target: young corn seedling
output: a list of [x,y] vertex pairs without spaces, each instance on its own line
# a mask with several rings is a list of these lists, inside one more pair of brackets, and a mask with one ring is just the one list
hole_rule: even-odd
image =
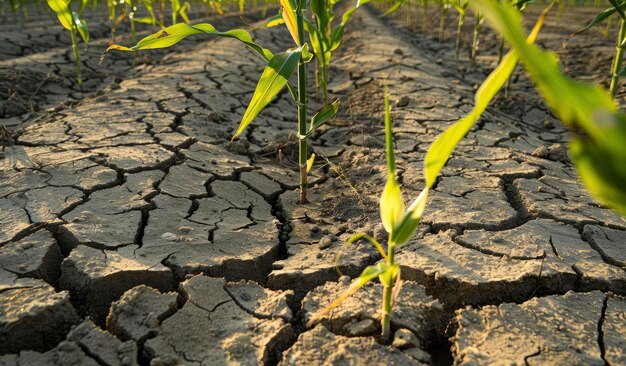
[[328,106],[328,71],[331,60],[332,54],[340,45],[344,34],[345,28],[352,16],[358,8],[371,0],[359,0],[355,7],[351,8],[344,13],[340,23],[333,28],[332,23],[334,18],[333,7],[336,3],[335,0],[310,0],[310,6],[314,21],[305,20],[304,27],[308,34],[316,58],[318,74],[316,72],[316,85],[321,92],[323,105]]
[[520,14],[517,9],[492,2],[488,0],[474,0],[473,5],[483,12],[497,31],[501,32],[512,48],[518,55],[524,66],[546,103],[562,122],[574,135],[569,145],[569,152],[576,168],[586,188],[597,200],[621,214],[626,215],[626,162],[626,116],[618,111],[614,99],[600,87],[571,80],[560,71],[556,56],[524,41]]
[[459,14],[457,26],[455,46],[455,57],[458,61],[460,48],[461,40],[461,34],[465,19],[467,9],[469,5],[469,0],[452,0],[451,3]]
[[472,44],[470,52],[470,59],[472,63],[474,63],[478,52],[479,46],[479,37],[478,39],[479,32],[484,21],[484,17],[482,13],[478,12],[475,12],[475,23],[473,31]]
[[[383,258],[378,264],[367,267],[351,284],[348,289],[328,306],[317,314],[307,323],[310,327],[324,315],[336,307],[366,284],[378,277],[383,286],[383,294],[381,316],[382,340],[390,341],[392,306],[399,293],[400,283],[400,267],[395,261],[395,250],[410,240],[418,225],[425,209],[429,191],[434,185],[441,170],[447,162],[456,146],[478,120],[490,102],[500,90],[513,71],[518,61],[517,55],[513,50],[503,57],[502,61],[480,86],[475,95],[475,105],[470,113],[452,125],[431,144],[426,154],[424,165],[425,187],[406,211],[399,186],[395,178],[395,164],[388,97],[385,91],[385,123],[388,178],[380,200],[380,212],[383,225],[388,234],[387,249],[386,253],[380,243],[374,238],[366,234],[360,233],[353,235],[348,241],[352,243],[361,239],[366,239],[374,245]],[[535,41],[544,18],[545,12],[525,41],[531,44]]]
[[[82,86],[82,80],[80,58],[78,48],[77,33],[82,38],[85,44],[89,41],[89,32],[85,21],[80,18],[80,13],[73,12],[70,8],[70,0],[47,0],[49,6],[56,14],[62,26],[66,29],[70,31],[73,52],[75,60],[75,64],[78,84]],[[82,5],[81,9],[85,7]]]
[[626,2],[617,0],[609,0],[612,7],[605,10],[599,14],[582,28],[569,36],[569,38],[584,32],[601,23],[606,19],[610,21],[615,13],[619,14],[620,22],[620,27],[616,43],[615,52],[612,67],[611,78],[609,90],[609,94],[613,99],[616,95],[619,87],[619,78],[626,75],[626,67],[622,67],[623,53],[626,41],[626,16],[625,12],[626,8]]
[[441,12],[439,26],[439,42],[443,42],[445,38],[445,26],[447,18],[448,11],[450,7],[450,2],[447,0],[442,0],[441,3]]
[[[334,103],[315,114],[307,127],[307,97],[306,90],[307,84],[306,65],[313,57],[305,40],[304,25],[304,12],[307,4],[306,0],[281,0],[282,9],[281,16],[296,46],[286,51],[275,54],[263,47],[253,42],[249,33],[241,29],[235,29],[222,32],[207,23],[192,26],[184,23],[175,24],[164,29],[141,40],[134,47],[128,47],[117,45],[110,46],[105,52],[112,50],[133,51],[170,47],[186,37],[197,34],[206,34],[235,39],[240,41],[263,58],[267,64],[257,84],[251,100],[233,137],[237,138],[257,116],[283,88],[287,87],[297,106],[297,135],[299,139],[300,200],[301,204],[307,202],[308,174],[308,168],[313,163],[308,157],[307,140],[315,130],[332,118],[337,113],[338,103]],[[297,68],[297,93],[288,81]]]
[[393,302],[399,291],[401,285],[400,276],[400,267],[395,261],[395,254],[396,248],[408,242],[418,226],[421,217],[424,210],[428,191],[424,190],[408,209],[405,209],[400,187],[395,178],[395,161],[388,94],[385,89],[384,103],[385,107],[385,128],[388,175],[386,184],[380,199],[380,214],[383,225],[388,234],[387,252],[385,253],[382,245],[374,238],[366,234],[360,233],[354,235],[347,241],[351,243],[361,239],[365,239],[372,243],[384,259],[375,265],[368,266],[343,294],[310,321],[309,325],[313,324],[323,315],[338,305],[370,281],[378,278],[383,285],[383,294],[381,316],[382,337],[388,342],[391,334],[391,318]]

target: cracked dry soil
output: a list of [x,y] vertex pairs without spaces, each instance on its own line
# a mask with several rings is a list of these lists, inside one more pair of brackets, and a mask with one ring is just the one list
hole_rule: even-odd
[[[475,67],[451,57],[450,42],[440,45],[430,37],[410,32],[398,19],[380,20],[371,8],[357,13],[331,71],[331,94],[341,99],[343,112],[310,140],[318,159],[311,176],[310,205],[298,205],[293,103],[285,92],[272,102],[239,141],[230,142],[263,66],[255,55],[229,40],[196,38],[131,69],[129,59],[113,55],[103,65],[123,74],[123,80],[94,82],[91,93],[77,95],[63,86],[41,105],[52,106],[39,115],[19,116],[25,127],[14,129],[15,143],[5,149],[0,165],[0,365],[151,365],[460,364],[549,364],[622,365],[626,357],[626,221],[595,203],[585,192],[563,150],[568,135],[540,101],[527,78],[517,76],[510,100],[498,99],[459,146],[438,181],[417,236],[397,253],[405,283],[392,319],[393,343],[378,344],[380,284],[370,284],[309,329],[305,326],[311,315],[334,299],[364,267],[380,260],[377,252],[362,242],[348,247],[344,240],[357,231],[384,237],[376,203],[386,176],[382,119],[382,80],[388,84],[394,100],[393,116],[399,178],[407,198],[422,190],[422,158],[431,140],[472,108],[473,84],[481,82],[494,61],[483,55]],[[44,71],[57,61],[50,54],[69,60],[64,44],[26,54],[8,49],[21,40],[13,40],[1,47],[5,68],[28,67],[36,57]],[[253,31],[253,39],[275,51],[290,43],[287,32],[275,28]],[[539,40],[544,46],[555,46],[569,30],[551,21]],[[594,39],[581,37],[564,52],[570,56]],[[485,48],[494,50],[498,39],[485,29]],[[234,16],[210,20],[225,28],[238,20]],[[612,45],[595,43],[594,48],[605,51]],[[59,105],[68,95],[77,101]],[[3,123],[17,121],[5,113]],[[84,58],[87,65],[94,62],[94,55]]]

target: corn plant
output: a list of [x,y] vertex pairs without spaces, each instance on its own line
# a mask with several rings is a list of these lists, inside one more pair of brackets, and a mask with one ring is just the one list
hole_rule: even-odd
[[[295,47],[283,52],[274,54],[269,50],[255,43],[247,31],[240,29],[235,29],[222,32],[207,23],[191,26],[184,23],[175,24],[164,29],[141,40],[133,47],[127,47],[119,45],[112,45],[106,50],[136,51],[170,47],[186,37],[197,34],[205,34],[236,39],[243,43],[260,56],[268,63],[261,76],[233,139],[239,136],[256,117],[283,88],[287,87],[297,106],[297,112],[299,147],[300,191],[300,203],[307,203],[308,174],[312,161],[308,156],[308,149],[307,140],[315,130],[324,124],[336,114],[338,107],[338,102],[324,108],[313,116],[307,128],[307,97],[306,90],[307,84],[306,65],[313,57],[309,50],[309,45],[305,42],[304,23],[304,12],[307,4],[306,0],[281,0],[282,9],[281,13],[282,19],[294,41]],[[297,69],[298,84],[297,91],[287,82]]]
[[478,12],[475,12],[475,24],[473,30],[472,44],[470,52],[470,59],[472,63],[474,63],[478,52],[479,46],[479,37],[478,39],[479,32],[484,21],[484,17],[482,13]]
[[172,16],[172,24],[178,23],[178,17],[182,18],[185,23],[189,23],[190,21],[186,11],[190,9],[190,4],[186,1],[182,3],[178,0],[171,0]]
[[[79,85],[82,85],[82,79],[80,62],[80,58],[78,50],[77,33],[78,33],[86,44],[89,40],[89,32],[85,21],[80,18],[80,13],[73,12],[70,8],[70,0],[47,0],[49,6],[56,14],[62,26],[66,29],[70,31],[73,52],[75,60],[75,64],[77,76],[77,81]],[[85,1],[80,9],[84,9]]]
[[336,3],[335,0],[310,0],[310,6],[314,21],[305,20],[304,27],[308,34],[316,59],[317,66],[316,79],[316,85],[321,92],[323,104],[328,106],[328,70],[331,60],[332,54],[340,45],[344,34],[345,28],[355,11],[361,6],[372,0],[358,0],[356,6],[346,11],[343,15],[340,23],[333,28],[332,23],[334,18],[333,7]]
[[461,33],[465,18],[468,6],[469,6],[469,0],[451,0],[451,3],[456,10],[459,14],[457,26],[455,45],[455,57],[458,61],[459,56],[461,37]]
[[[616,43],[614,58],[612,63],[611,78],[609,90],[609,95],[613,98],[616,96],[619,85],[619,78],[626,75],[626,67],[622,67],[623,53],[626,41],[626,16],[625,12],[626,6],[626,2],[615,0],[609,0],[612,7],[605,10],[599,14],[582,28],[571,35],[570,37],[584,32],[601,23],[606,19],[610,21],[615,13],[619,14],[620,20],[620,27]],[[610,27],[610,22],[608,24]]]
[[492,2],[488,0],[474,0],[473,5],[483,12],[496,30],[500,32],[518,55],[524,66],[546,103],[562,122],[573,134],[573,138],[569,145],[569,151],[575,166],[585,186],[598,201],[620,213],[626,215],[626,137],[626,116],[618,111],[614,100],[603,88],[571,80],[560,71],[556,56],[524,41],[520,13],[517,9]]
[[[366,234],[360,233],[353,235],[348,241],[352,243],[363,238],[372,243],[384,259],[375,265],[369,266],[351,284],[347,290],[328,306],[309,320],[309,327],[357,291],[367,283],[378,277],[383,286],[381,317],[382,338],[388,342],[391,334],[390,323],[393,303],[399,294],[400,286],[400,267],[395,261],[395,249],[408,242],[416,230],[425,209],[429,191],[434,185],[441,170],[450,157],[454,149],[476,122],[512,73],[518,61],[518,55],[513,50],[503,57],[502,61],[480,86],[475,95],[475,105],[470,113],[452,125],[431,144],[426,154],[424,165],[425,187],[406,211],[400,188],[395,178],[395,164],[388,97],[385,91],[385,122],[388,177],[380,201],[380,212],[383,225],[388,234],[387,253],[376,239]],[[525,42],[532,44],[536,39],[546,14],[545,11]]]

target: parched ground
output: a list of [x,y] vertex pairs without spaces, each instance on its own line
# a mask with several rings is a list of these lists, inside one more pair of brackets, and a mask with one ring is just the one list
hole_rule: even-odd
[[[42,97],[38,109],[3,115],[14,134],[14,144],[5,147],[0,166],[0,365],[111,365],[330,364],[551,364],[626,365],[626,221],[593,201],[581,185],[566,152],[567,132],[542,104],[527,79],[517,76],[509,99],[500,97],[456,150],[435,187],[419,233],[396,254],[405,281],[392,317],[393,343],[378,343],[381,285],[371,283],[327,316],[310,323],[314,314],[339,295],[363,269],[381,258],[366,242],[347,245],[344,240],[357,231],[385,238],[378,214],[378,198],[386,178],[382,113],[382,84],[391,90],[399,178],[406,200],[416,196],[423,186],[422,165],[425,151],[437,135],[471,109],[474,89],[495,61],[492,52],[498,40],[487,32],[479,64],[455,60],[449,42],[442,45],[403,26],[398,19],[382,20],[369,8],[356,14],[332,68],[330,93],[341,100],[341,113],[310,140],[317,158],[311,177],[310,205],[297,205],[295,106],[285,91],[255,121],[240,140],[230,141],[264,65],[257,56],[232,40],[197,38],[168,52],[141,55],[135,68],[130,55],[112,55],[98,68],[99,48],[92,46],[84,61],[93,65],[92,83],[75,95],[76,86],[41,81]],[[0,65],[8,70],[29,69],[33,58],[42,58],[42,74],[56,67],[71,75],[70,50],[60,45],[30,54],[4,51]],[[582,51],[598,34],[580,37],[564,49],[558,48],[569,28],[560,28],[550,21],[540,42],[566,56],[588,57]],[[275,52],[291,44],[284,28],[257,29],[262,23],[251,23],[253,38]],[[610,63],[610,42],[597,43],[598,64]],[[209,19],[222,29],[242,21],[232,16]],[[64,59],[57,67],[50,53]],[[313,100],[311,111],[321,107]]]

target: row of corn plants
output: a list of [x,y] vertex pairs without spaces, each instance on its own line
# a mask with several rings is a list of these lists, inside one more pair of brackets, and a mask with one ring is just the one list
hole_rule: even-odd
[[[125,20],[129,24],[132,42],[136,44],[136,27],[138,23],[156,26],[162,29],[166,27],[165,13],[168,9],[171,17],[169,21],[172,25],[177,24],[181,21],[190,24],[189,14],[192,2],[179,0],[105,0],[110,29],[111,43],[114,44],[116,39],[116,29]],[[78,44],[79,35],[86,45],[89,39],[89,33],[87,24],[83,17],[83,13],[90,6],[94,11],[98,11],[98,0],[47,0],[48,7],[56,14],[62,27],[69,31],[73,54],[76,65],[76,76],[78,84],[82,84],[82,78],[80,64],[80,54]],[[228,9],[236,1],[214,0],[195,0],[197,6],[210,8],[213,13],[224,14],[224,9]],[[10,4],[12,9],[26,6],[19,0],[11,0]],[[244,12],[245,0],[237,0],[236,3],[240,12]],[[143,11],[147,16],[138,16],[138,12]],[[273,0],[265,0],[266,7]]]
[[[598,201],[626,216],[626,143],[626,117],[617,110],[614,98],[618,78],[625,73],[621,67],[622,48],[626,31],[623,4],[611,0],[611,7],[587,25],[586,30],[616,12],[622,20],[617,44],[610,91],[594,86],[573,81],[561,73],[556,57],[534,45],[548,10],[543,13],[528,36],[524,34],[520,13],[526,2],[501,3],[488,0],[471,0],[463,2],[457,0],[444,3],[444,9],[452,5],[462,16],[470,6],[475,15],[474,39],[485,18],[512,48],[476,92],[475,105],[470,113],[451,126],[431,144],[426,154],[424,165],[425,187],[407,208],[397,181],[388,93],[385,91],[385,134],[388,177],[380,199],[381,220],[388,235],[385,246],[375,238],[363,233],[354,234],[349,241],[365,239],[371,242],[380,253],[382,260],[364,271],[340,297],[318,315],[313,321],[339,304],[367,283],[377,278],[384,285],[381,306],[381,326],[383,339],[390,339],[392,309],[401,288],[400,266],[395,262],[395,253],[398,248],[410,241],[426,208],[429,191],[460,140],[465,136],[510,77],[517,64],[521,62],[547,104],[574,136],[569,146],[570,155],[585,186]],[[365,1],[360,2],[344,14],[341,21],[333,27],[333,3],[328,0],[280,0],[281,6],[279,16],[271,21],[272,25],[283,24],[293,39],[293,47],[275,54],[253,41],[249,33],[241,29],[219,31],[208,23],[193,25],[180,23],[169,26],[139,41],[135,46],[129,47],[114,44],[107,50],[136,51],[170,47],[190,35],[205,34],[238,40],[259,55],[266,64],[234,137],[239,136],[282,89],[287,88],[294,101],[297,118],[297,135],[299,139],[300,202],[307,203],[307,176],[313,157],[309,158],[307,140],[316,129],[323,125],[337,113],[338,102],[327,103],[327,76],[331,53],[340,45],[345,27],[352,15]],[[308,120],[307,79],[306,66],[315,56],[319,71],[318,86],[322,88],[324,107]],[[87,39],[81,32],[80,12],[72,13],[66,0],[48,0],[63,26],[76,38],[77,33]],[[297,73],[297,86],[291,86],[289,79]],[[313,17],[306,20],[305,11],[310,11]]]

